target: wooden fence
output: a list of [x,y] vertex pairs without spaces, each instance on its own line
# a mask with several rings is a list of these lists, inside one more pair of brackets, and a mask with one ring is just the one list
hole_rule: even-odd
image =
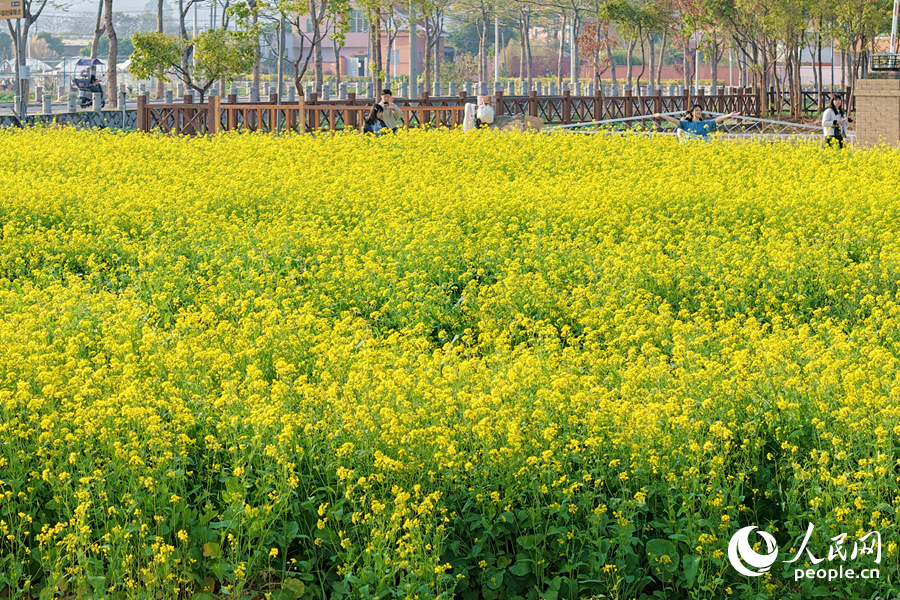
[[[224,98],[210,97],[207,103],[195,103],[190,95],[184,97],[183,102],[164,104],[147,102],[146,96],[138,96],[137,124],[138,130],[193,135],[226,131],[305,132],[323,130],[362,129],[365,117],[375,101],[358,99],[350,92],[347,99],[322,101],[314,93],[309,100],[279,103],[275,93],[264,101],[250,103],[239,102],[234,94]],[[760,117],[761,98],[760,91],[747,88],[720,89],[716,95],[705,95],[702,88],[698,94],[664,95],[658,90],[652,95],[633,95],[630,89],[620,96],[602,96],[599,90],[592,96],[575,96],[565,90],[561,96],[539,96],[534,90],[526,96],[506,96],[499,91],[493,96],[496,115],[528,115],[541,118],[546,124],[566,124],[638,116],[647,114],[688,111],[693,104],[700,104],[707,111],[723,113],[735,111],[745,115]],[[463,92],[457,97],[430,97],[426,92],[419,99],[397,99],[396,103],[404,115],[403,127],[442,126],[453,128],[462,123],[465,103],[475,101]],[[818,99],[810,97],[809,104],[815,102],[817,111]],[[773,89],[769,105],[777,98]]]

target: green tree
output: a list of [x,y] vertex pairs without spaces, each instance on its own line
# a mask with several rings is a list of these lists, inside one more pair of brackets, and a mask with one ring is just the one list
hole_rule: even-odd
[[0,32],[0,56],[4,59],[9,59],[9,57],[12,53],[13,46],[12,44],[13,40],[11,36],[4,32]]
[[[118,41],[118,54],[125,56],[131,55],[134,51],[134,46],[130,38],[125,38]],[[101,57],[108,56],[109,50],[109,39],[105,36],[98,41],[97,55]],[[79,50],[79,56],[89,57],[91,53],[91,45],[87,45]]]
[[[48,49],[58,56],[63,56],[65,53],[65,44],[58,38],[57,38],[47,31],[41,31],[36,34],[34,38],[43,40],[46,42]],[[2,42],[0,42],[0,52],[2,52]]]
[[[203,32],[189,42],[180,38],[166,36],[157,32],[135,33],[132,38],[135,49],[131,57],[130,71],[136,77],[142,79],[153,77],[169,82],[169,76],[174,76],[199,93],[202,102],[206,93],[215,81],[222,78],[227,82],[233,81],[236,77],[252,68],[254,60],[254,45],[258,43],[258,32],[254,29],[239,32],[216,29]],[[188,43],[193,44],[193,70],[184,69],[181,59],[184,47]]]

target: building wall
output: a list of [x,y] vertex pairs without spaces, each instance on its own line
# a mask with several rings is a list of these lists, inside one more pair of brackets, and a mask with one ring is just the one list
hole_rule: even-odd
[[[368,75],[368,64],[372,59],[369,55],[369,33],[365,31],[352,31],[345,36],[345,45],[338,51],[342,75],[363,76]],[[383,69],[391,75],[409,74],[410,50],[409,33],[401,30],[396,36],[392,45],[392,57],[387,57],[387,32],[381,31],[381,44],[383,60]],[[335,57],[331,37],[327,35],[322,44],[323,67],[326,74],[334,74]],[[426,42],[420,27],[417,34],[417,73],[422,74],[424,70],[425,46]],[[288,45],[295,49],[295,58],[299,50],[301,35],[295,31],[291,36],[292,40]],[[444,53],[446,33],[439,39],[437,52]],[[304,30],[308,30],[308,18],[303,18],[300,24]],[[314,68],[314,63],[311,59],[309,68]],[[364,29],[358,25],[355,29]],[[308,52],[308,45],[304,51]]]

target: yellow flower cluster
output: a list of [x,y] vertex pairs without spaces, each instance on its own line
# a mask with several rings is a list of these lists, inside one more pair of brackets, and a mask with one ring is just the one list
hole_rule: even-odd
[[[710,143],[697,146],[641,137],[415,132],[375,139],[350,134],[277,137],[227,134],[208,139],[50,129],[0,130],[0,505],[0,594],[175,598],[205,591],[235,595],[282,587],[294,597],[443,597],[526,592],[637,597],[647,584],[703,588],[710,597],[762,594],[730,568],[724,551],[733,532],[746,524],[788,523],[778,542],[799,539],[811,521],[823,539],[875,530],[896,550],[900,416],[900,176],[896,153],[887,150],[834,153],[811,144]],[[774,574],[765,581],[779,598],[804,597],[791,581]],[[652,565],[642,547],[650,539],[671,543]],[[897,579],[897,565],[881,564],[883,580]]]

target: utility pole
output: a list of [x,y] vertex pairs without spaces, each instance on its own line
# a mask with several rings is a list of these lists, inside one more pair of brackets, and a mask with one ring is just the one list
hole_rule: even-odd
[[898,11],[900,11],[900,0],[894,0],[891,35],[890,46],[890,52],[893,54],[897,52],[897,45],[898,15]]

